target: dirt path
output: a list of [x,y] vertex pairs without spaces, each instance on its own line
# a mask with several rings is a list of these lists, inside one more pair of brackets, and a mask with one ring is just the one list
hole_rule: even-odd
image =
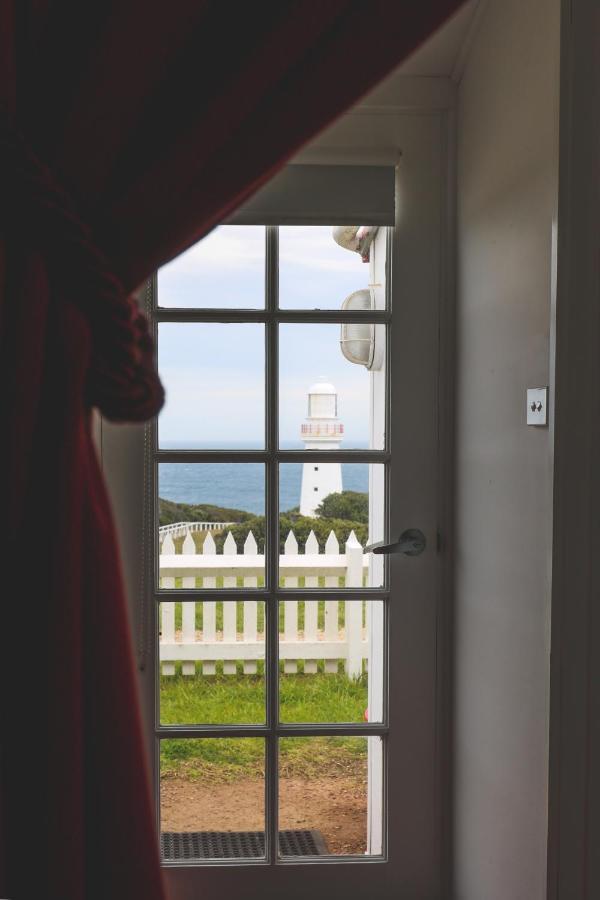
[[[319,829],[331,854],[365,853],[366,847],[367,784],[354,777],[343,777],[317,779],[285,778],[280,780],[280,829]],[[264,826],[264,782],[258,778],[223,784],[169,777],[163,779],[161,787],[161,828],[165,831],[223,831],[262,830]]]

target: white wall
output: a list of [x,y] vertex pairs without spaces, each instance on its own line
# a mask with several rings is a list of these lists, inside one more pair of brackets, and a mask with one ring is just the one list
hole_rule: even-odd
[[525,388],[549,384],[551,363],[551,235],[557,200],[557,168],[559,0],[489,0],[482,8],[458,91],[457,136],[458,265],[457,334],[456,530],[454,790],[454,895],[457,900],[541,900],[545,897],[547,819],[549,639],[552,490],[552,431],[525,425]]

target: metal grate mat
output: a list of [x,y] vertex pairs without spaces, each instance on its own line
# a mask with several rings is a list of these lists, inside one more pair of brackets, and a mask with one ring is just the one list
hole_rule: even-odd
[[[160,838],[162,859],[166,861],[213,859],[261,858],[265,856],[265,846],[264,833],[259,831],[245,832],[162,832]],[[327,855],[328,851],[324,838],[318,830],[285,830],[279,832],[279,850],[281,856],[316,856]]]

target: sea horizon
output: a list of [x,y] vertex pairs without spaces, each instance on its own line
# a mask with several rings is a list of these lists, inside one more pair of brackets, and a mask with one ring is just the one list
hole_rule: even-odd
[[[264,514],[264,500],[265,490],[264,467],[262,463],[160,463],[158,497],[178,503],[206,504],[242,510],[258,515]],[[281,512],[299,506],[302,474],[302,463],[287,463],[280,466],[280,508]],[[368,463],[363,463],[342,464],[342,489],[363,492],[368,492]],[[198,449],[198,442],[161,441],[161,449]],[[228,442],[227,450],[260,449],[257,444]],[[282,441],[281,449],[303,449],[300,442]],[[203,449],[224,449],[222,445],[204,443]]]

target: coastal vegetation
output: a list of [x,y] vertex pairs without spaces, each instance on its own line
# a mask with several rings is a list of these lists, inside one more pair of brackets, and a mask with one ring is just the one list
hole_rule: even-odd
[[207,504],[192,504],[175,502],[170,500],[159,498],[159,526],[174,524],[178,522],[243,522],[253,517],[252,513],[242,510]]
[[[336,535],[341,550],[353,530],[360,544],[366,545],[368,537],[368,494],[359,492],[345,491],[327,496],[318,508],[316,518],[300,515],[298,507],[280,513],[280,553],[284,552],[285,541],[290,531],[294,533],[301,552],[311,531],[315,534],[322,553],[331,530]],[[237,509],[201,504],[187,504],[159,499],[159,522],[161,526],[179,522],[234,522],[225,530],[213,533],[218,553],[222,552],[227,533],[231,532],[240,552],[250,531],[257,542],[259,552],[264,552],[265,530],[265,517]],[[199,553],[205,537],[205,532],[192,533]]]

